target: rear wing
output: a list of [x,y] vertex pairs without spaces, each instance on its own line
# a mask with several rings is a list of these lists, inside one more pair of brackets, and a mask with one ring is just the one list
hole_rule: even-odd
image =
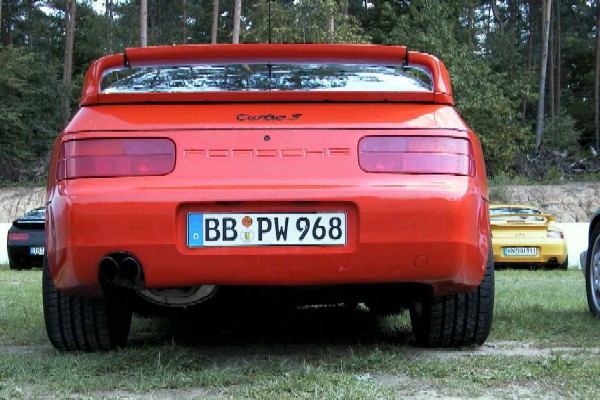
[[[450,78],[447,69],[439,59],[429,54],[408,51],[406,47],[392,46],[330,44],[222,44],[218,45],[198,45],[164,46],[140,48],[128,48],[122,53],[103,57],[94,62],[87,71],[80,106],[115,103],[213,101],[371,101],[411,101],[453,105],[453,101]],[[402,66],[418,68],[428,73],[432,84],[432,91],[418,92],[321,92],[296,91],[234,92],[152,93],[102,93],[101,83],[104,75],[112,71],[140,67],[174,67],[178,66],[244,64],[284,64],[284,63],[307,64],[369,64],[385,66]]]
[[504,214],[496,214],[490,216],[490,220],[491,224],[496,225],[518,225],[534,223],[541,223],[548,224],[555,221],[556,219],[555,215],[545,214],[536,214],[514,213],[508,213]]

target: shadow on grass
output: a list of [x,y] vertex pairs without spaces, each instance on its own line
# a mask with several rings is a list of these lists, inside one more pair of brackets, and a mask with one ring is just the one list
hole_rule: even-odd
[[401,316],[379,317],[365,310],[342,307],[308,307],[279,313],[269,312],[243,312],[223,314],[192,314],[164,320],[151,320],[141,324],[141,330],[133,331],[129,341],[129,346],[150,346],[168,343],[191,347],[218,346],[258,346],[313,345],[338,346],[376,344],[387,344],[402,345],[411,344],[413,340],[406,313]]

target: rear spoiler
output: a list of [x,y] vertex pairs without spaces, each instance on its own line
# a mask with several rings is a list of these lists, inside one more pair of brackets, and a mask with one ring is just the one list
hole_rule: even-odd
[[[496,214],[490,217],[491,223],[496,224],[508,224],[506,225],[515,224],[524,224],[534,222],[541,222],[543,221],[532,221],[532,218],[543,218],[545,223],[547,224],[556,220],[556,218],[554,215],[546,214],[536,214],[514,213],[507,213],[505,214]],[[510,217],[518,217],[523,219],[517,219],[503,220],[500,218],[507,218]]]
[[[453,105],[453,100],[449,74],[443,63],[436,57],[428,54],[410,51],[405,47],[395,46],[329,44],[222,44],[218,45],[197,45],[163,46],[139,48],[128,48],[122,53],[102,57],[93,63],[87,71],[80,106],[107,103],[169,102],[196,101],[316,101],[321,100],[354,101],[358,98],[367,101],[416,101]],[[359,96],[354,92],[288,92],[284,91],[270,92],[210,92],[188,93],[102,93],[101,82],[104,75],[111,71],[137,67],[184,66],[209,64],[258,64],[256,63],[370,64],[380,65],[409,66],[424,69],[430,76],[433,86],[433,92],[360,92]]]

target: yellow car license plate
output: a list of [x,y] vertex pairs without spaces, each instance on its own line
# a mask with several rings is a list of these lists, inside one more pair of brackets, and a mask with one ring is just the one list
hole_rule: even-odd
[[503,247],[503,252],[504,256],[537,256],[538,254],[538,248],[536,247],[505,247],[504,249]]

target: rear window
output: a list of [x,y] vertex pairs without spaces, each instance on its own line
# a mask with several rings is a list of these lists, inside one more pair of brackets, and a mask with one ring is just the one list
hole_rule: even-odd
[[339,91],[374,92],[425,92],[432,91],[432,84],[429,75],[421,69],[393,66],[355,65],[311,65],[254,64],[250,65],[197,66],[181,67],[147,67],[116,71],[107,74],[102,81],[103,93],[203,92],[288,91]]

